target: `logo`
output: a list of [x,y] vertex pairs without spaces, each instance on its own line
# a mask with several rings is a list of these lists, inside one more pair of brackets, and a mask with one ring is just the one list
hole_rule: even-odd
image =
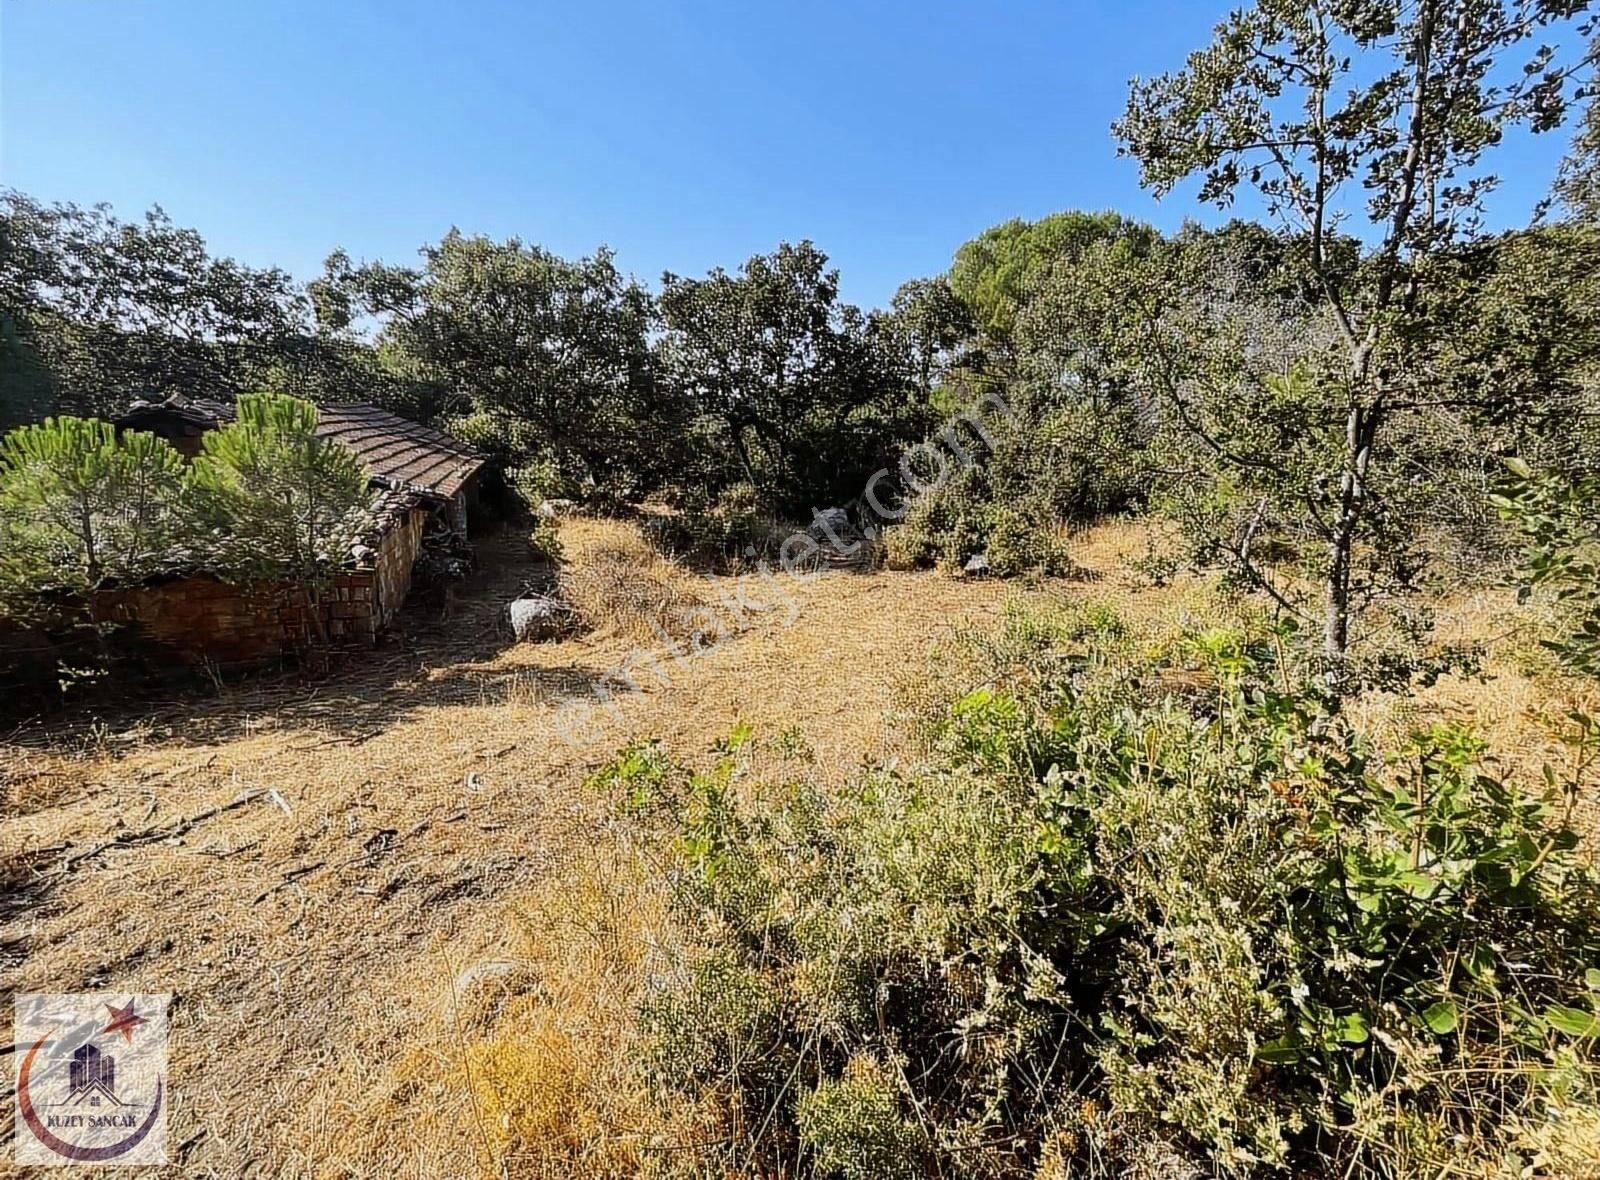
[[167,994],[24,994],[16,996],[14,1024],[15,1095],[15,1159],[26,1164],[144,1165],[166,1163]]

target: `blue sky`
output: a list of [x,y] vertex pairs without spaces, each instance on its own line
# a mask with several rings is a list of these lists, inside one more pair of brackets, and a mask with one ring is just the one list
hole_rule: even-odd
[[[808,236],[840,266],[848,298],[882,305],[902,279],[942,271],[959,243],[996,221],[1068,208],[1114,208],[1170,228],[1202,210],[1182,191],[1158,205],[1139,189],[1134,163],[1118,157],[1107,125],[1122,110],[1128,77],[1176,67],[1229,5],[1175,0],[1023,0],[1007,4],[903,2],[773,3],[521,3],[484,0],[0,0],[0,183],[48,200],[110,201],[125,218],[158,201],[178,222],[199,228],[217,251],[310,278],[335,245],[358,257],[405,261],[449,228],[523,238],[573,256],[608,243],[624,268],[653,283],[664,269],[691,274]],[[1546,189],[1566,144],[1565,132],[1506,147],[1495,220],[1517,224]]]

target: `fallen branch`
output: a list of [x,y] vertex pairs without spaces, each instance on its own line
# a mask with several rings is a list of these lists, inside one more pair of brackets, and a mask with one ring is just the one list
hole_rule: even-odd
[[324,866],[325,861],[318,861],[295,868],[285,873],[280,881],[265,890],[255,898],[255,904],[260,904],[273,894]]
[[223,847],[205,847],[196,850],[197,854],[219,858],[231,857],[258,847],[262,843],[258,838],[241,844]]
[[184,835],[198,825],[221,814],[240,808],[270,793],[267,788],[243,791],[229,802],[203,810],[172,824],[125,832],[112,839],[102,841],[63,860],[60,872],[64,875],[82,862],[97,856],[106,851],[158,842]]

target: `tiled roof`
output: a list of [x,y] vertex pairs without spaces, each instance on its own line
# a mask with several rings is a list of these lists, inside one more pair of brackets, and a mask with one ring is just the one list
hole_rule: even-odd
[[[375,477],[388,484],[420,490],[447,500],[483,465],[483,459],[465,445],[445,434],[369,404],[319,406],[318,435],[335,440],[354,452]],[[234,405],[218,400],[175,393],[158,403],[137,400],[117,423],[123,428],[134,427],[153,417],[170,416],[207,430],[235,419]]]
[[370,524],[352,546],[351,559],[358,565],[370,562],[376,549],[388,533],[405,519],[412,510],[428,504],[428,497],[410,489],[390,489],[377,493],[370,508]]
[[361,404],[320,406],[317,433],[349,448],[373,474],[389,482],[449,498],[483,465],[483,459],[469,448],[444,433],[403,418],[377,406]]

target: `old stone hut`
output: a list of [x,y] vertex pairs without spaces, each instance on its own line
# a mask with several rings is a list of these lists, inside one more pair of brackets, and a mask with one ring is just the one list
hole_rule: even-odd
[[[199,571],[100,594],[94,608],[98,618],[121,625],[143,646],[153,645],[185,662],[240,666],[301,650],[322,630],[331,640],[373,642],[403,604],[411,588],[412,572],[428,534],[442,531],[463,540],[484,465],[483,458],[451,436],[369,404],[320,406],[318,432],[353,451],[371,474],[373,487],[379,490],[372,529],[352,551],[350,562],[333,576],[329,592],[313,609],[295,587],[284,584],[233,585]],[[203,434],[233,419],[233,406],[224,402],[176,394],[160,402],[135,402],[116,427],[157,433],[190,458],[200,451]]]

